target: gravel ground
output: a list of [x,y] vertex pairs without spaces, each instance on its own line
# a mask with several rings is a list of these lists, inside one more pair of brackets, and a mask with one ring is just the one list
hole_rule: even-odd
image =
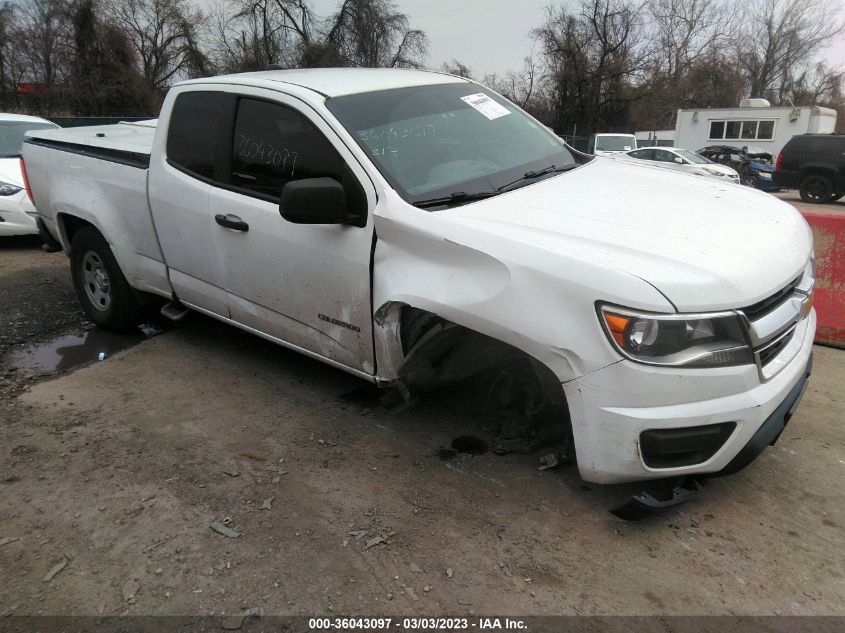
[[156,337],[127,340],[128,349],[97,361],[98,346],[85,343],[74,357],[86,362],[54,374],[40,368],[16,369],[28,346],[90,331],[74,300],[63,255],[42,253],[34,242],[0,240],[0,367],[3,420],[0,439],[0,614],[229,614],[256,607],[268,614],[845,614],[845,494],[841,484],[845,468],[845,351],[817,347],[814,375],[803,404],[776,446],[738,475],[710,482],[696,499],[659,517],[637,523],[621,522],[606,511],[636,489],[586,485],[571,467],[539,472],[537,456],[458,455],[446,460],[443,450],[459,435],[491,440],[470,388],[439,391],[405,413],[394,415],[380,408],[371,389],[353,377],[199,316]]

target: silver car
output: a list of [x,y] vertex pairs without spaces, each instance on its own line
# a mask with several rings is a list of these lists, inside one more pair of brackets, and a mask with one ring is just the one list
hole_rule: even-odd
[[700,155],[685,149],[669,147],[647,147],[626,152],[625,157],[645,161],[650,164],[691,174],[725,180],[738,184],[740,180],[738,172],[730,167],[716,163]]

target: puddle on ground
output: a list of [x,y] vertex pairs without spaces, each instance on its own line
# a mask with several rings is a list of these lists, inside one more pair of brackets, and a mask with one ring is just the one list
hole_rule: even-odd
[[437,457],[444,461],[449,461],[458,454],[481,455],[485,453],[489,450],[488,444],[483,439],[473,436],[461,436],[456,438],[452,441],[451,448],[441,448],[436,451]]
[[158,326],[144,324],[136,331],[128,333],[115,333],[95,328],[78,335],[66,335],[40,345],[33,346],[12,352],[9,357],[11,365],[19,371],[39,375],[52,374],[106,359],[115,353],[125,350],[162,331]]

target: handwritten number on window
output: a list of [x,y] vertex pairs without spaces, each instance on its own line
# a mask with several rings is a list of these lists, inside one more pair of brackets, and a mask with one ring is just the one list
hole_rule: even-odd
[[267,166],[271,166],[280,170],[280,176],[294,178],[298,154],[283,147],[276,147],[272,143],[261,140],[254,140],[245,135],[241,134],[238,140],[236,157],[240,159],[255,162]]

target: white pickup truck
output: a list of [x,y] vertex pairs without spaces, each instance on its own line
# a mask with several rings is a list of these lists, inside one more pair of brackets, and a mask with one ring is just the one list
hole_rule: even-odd
[[503,413],[502,447],[539,445],[548,433],[572,447],[583,479],[603,483],[736,472],[776,439],[797,405],[809,375],[815,326],[812,234],[798,211],[770,195],[740,186],[578,153],[513,104],[479,84],[450,75],[409,70],[325,69],[260,72],[187,81],[170,89],[157,123],[33,132],[24,146],[25,169],[44,237],[69,254],[76,290],[87,314],[102,328],[126,328],[151,296],[167,300],[162,312],[175,318],[193,309],[289,347],[411,399],[415,394],[466,376],[490,375],[493,402]]

